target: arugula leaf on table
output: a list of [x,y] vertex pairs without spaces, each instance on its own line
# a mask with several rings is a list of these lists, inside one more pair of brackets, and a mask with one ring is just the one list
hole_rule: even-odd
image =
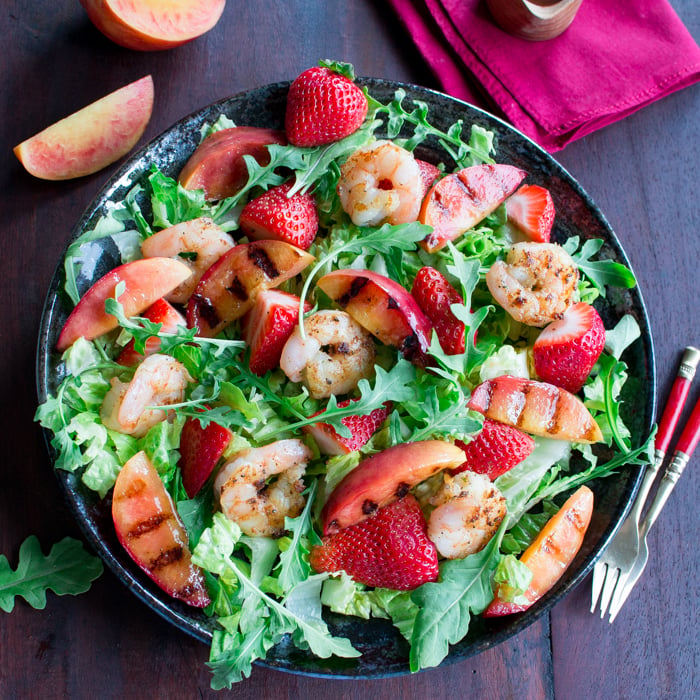
[[90,587],[92,582],[102,574],[103,566],[100,559],[88,553],[83,547],[82,543],[74,539],[67,537],[53,545],[48,555],[43,555],[38,537],[31,535],[20,546],[18,564],[16,570],[12,570],[5,555],[0,555],[0,609],[6,612],[12,612],[16,596],[20,596],[35,609],[44,609],[46,605],[46,591],[51,590],[57,595],[75,595],[86,592]]
[[449,653],[449,645],[459,642],[467,634],[472,614],[480,614],[489,604],[493,598],[491,579],[500,559],[499,547],[504,531],[503,524],[494,535],[484,549],[477,553],[458,560],[447,560],[440,565],[440,582],[424,584],[411,593],[411,599],[419,608],[412,631],[409,663],[412,673],[424,668],[437,666]]
[[563,244],[563,248],[571,255],[581,271],[598,291],[601,296],[606,297],[606,286],[628,288],[636,287],[636,280],[631,270],[624,265],[609,259],[603,260],[592,260],[591,258],[598,253],[604,243],[603,239],[590,239],[584,242],[579,251],[580,240],[579,236],[572,236]]

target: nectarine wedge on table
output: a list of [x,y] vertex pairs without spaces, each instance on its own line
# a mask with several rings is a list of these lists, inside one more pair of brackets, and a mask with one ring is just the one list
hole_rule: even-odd
[[433,231],[420,243],[428,253],[436,252],[477,224],[494,211],[518,188],[526,173],[518,168],[502,164],[483,164],[469,167],[444,177],[434,184],[424,199],[419,216],[419,222],[433,227]]
[[152,51],[173,48],[195,39],[214,27],[222,15],[225,5],[225,0],[80,0],[94,26],[113,42],[130,49],[144,51]]
[[38,178],[49,180],[62,180],[75,178],[95,173],[119,159],[131,150],[141,137],[151,117],[154,95],[153,81],[149,75],[119,89],[61,120],[19,144],[12,150],[28,172]]
[[587,486],[581,486],[564,504],[561,508],[547,523],[536,538],[521,556],[520,561],[527,566],[533,574],[531,582],[524,595],[528,602],[516,603],[499,599],[497,588],[494,599],[482,615],[486,617],[494,617],[524,611],[550,590],[563,574],[579,551],[592,516],[594,501],[593,493]]
[[205,607],[210,603],[203,572],[192,563],[187,533],[177,514],[172,500],[152,463],[143,451],[134,455],[122,468],[115,482],[112,504],[112,515],[117,536],[123,547],[140,568],[166,593],[194,607]]
[[179,183],[187,190],[203,189],[207,200],[219,200],[234,195],[244,186],[248,179],[248,172],[244,156],[249,155],[263,166],[270,162],[270,155],[266,146],[273,144],[287,145],[285,132],[261,127],[237,126],[215,132],[204,139],[186,162],[179,175]]
[[72,345],[78,338],[83,337],[88,340],[92,340],[116,328],[118,324],[117,318],[105,311],[105,300],[114,297],[117,285],[121,282],[125,282],[125,290],[118,298],[127,316],[138,315],[189,277],[192,273],[186,264],[170,258],[150,258],[136,260],[113,269],[101,278],[84,294],[67,319],[57,341],[57,349],[62,352]]
[[444,469],[454,469],[463,463],[466,457],[464,451],[452,443],[438,440],[429,440],[395,445],[366,459],[344,477],[328,498],[322,512],[323,535],[328,535],[355,524],[375,513],[380,508],[406,495],[411,488],[436,473]]
[[580,399],[566,390],[547,383],[520,377],[506,375],[487,380],[475,388],[467,405],[468,407],[481,413],[487,418],[518,428],[524,432],[543,437],[579,443],[593,443],[601,441],[603,437],[600,429],[593,417]]

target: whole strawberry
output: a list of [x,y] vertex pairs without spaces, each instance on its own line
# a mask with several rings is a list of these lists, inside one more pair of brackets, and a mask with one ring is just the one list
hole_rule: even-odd
[[309,247],[317,234],[319,223],[314,195],[307,193],[297,193],[288,197],[293,181],[274,187],[246,204],[241,213],[239,221],[241,228],[251,240],[280,240],[291,244],[303,250]]
[[587,303],[579,302],[569,307],[562,319],[554,322],[545,327],[533,345],[533,355],[535,370],[540,379],[573,393],[579,392],[603,350],[605,343],[605,330],[603,322],[596,310]]
[[364,120],[368,110],[367,100],[361,89],[353,82],[354,76],[351,65],[336,62],[322,61],[320,66],[310,68],[299,75],[291,84],[288,96],[285,119],[285,128],[290,144],[301,147],[312,147],[334,142],[346,137],[358,129]]
[[485,419],[480,433],[468,443],[455,439],[455,444],[464,450],[466,457],[465,462],[451,473],[456,474],[467,470],[488,476],[492,481],[523,461],[534,449],[535,443],[532,437],[514,427],[509,426],[490,419]]
[[373,515],[355,525],[345,528],[334,534],[322,538],[322,544],[313,548],[310,555],[310,562],[313,569],[319,573],[344,571],[355,580],[369,586],[388,588],[396,590],[411,590],[427,582],[434,581],[438,578],[437,550],[427,535],[427,525],[417,500],[410,494],[380,509]]
[[443,351],[449,355],[459,354],[465,352],[465,324],[456,318],[450,309],[450,305],[463,303],[463,299],[457,291],[437,269],[429,266],[425,266],[419,270],[415,277],[411,292],[418,305],[432,323]]

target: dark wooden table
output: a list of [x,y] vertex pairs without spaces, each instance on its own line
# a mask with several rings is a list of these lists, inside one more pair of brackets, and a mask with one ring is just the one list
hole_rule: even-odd
[[[358,73],[438,87],[388,7],[368,0],[340,3],[305,0],[237,2],[230,0],[222,19],[211,33],[177,50],[139,54],[111,44],[90,25],[78,0],[6,0],[0,13],[2,118],[0,122],[0,185],[2,293],[0,400],[5,457],[0,468],[0,550],[14,566],[20,542],[36,533],[46,548],[66,535],[81,535],[63,500],[32,416],[36,407],[34,353],[44,295],[55,266],[77,219],[114,167],[90,177],[61,183],[42,182],[27,175],[13,156],[11,147],[45,126],[126,83],[151,72],[156,86],[155,109],[143,141],[160,133],[174,121],[212,101],[261,84],[292,78],[324,56],[353,61]],[[230,692],[231,697],[375,698],[684,698],[696,696],[700,565],[697,542],[700,472],[695,458],[650,536],[651,556],[647,571],[614,626],[589,614],[589,579],[530,628],[503,644],[464,662],[413,676],[354,682],[308,678],[260,669]],[[697,295],[700,246],[697,172],[700,153],[700,86],[693,86],[568,147],[557,157],[600,205],[629,254],[648,305],[656,346],[660,399],[665,399],[683,346],[700,343]],[[45,611],[36,611],[20,600],[11,614],[0,613],[0,698],[210,697],[206,647],[174,629],[140,603],[108,572],[85,595],[59,598],[50,593]],[[694,0],[671,0],[696,40],[700,37],[700,9]]]

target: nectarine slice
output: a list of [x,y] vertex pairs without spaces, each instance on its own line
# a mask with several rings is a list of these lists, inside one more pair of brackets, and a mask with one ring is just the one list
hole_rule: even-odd
[[187,321],[188,327],[197,329],[199,336],[214,337],[230,323],[240,318],[252,308],[260,291],[276,287],[301,272],[314,258],[310,254],[282,241],[264,240],[237,245],[226,253],[204,274],[189,301],[187,311]]
[[525,172],[513,166],[502,164],[483,164],[469,167],[448,175],[435,183],[423,201],[419,217],[421,223],[433,226],[433,231],[420,243],[428,253],[436,252],[474,226],[494,211],[514,192],[525,176]]
[[594,443],[603,440],[601,430],[588,410],[580,399],[566,390],[547,383],[520,377],[506,375],[484,381],[475,388],[467,405],[468,407],[481,413],[488,418],[517,428],[527,433],[543,437],[580,443]]
[[497,590],[493,601],[483,613],[484,617],[494,617],[524,611],[551,589],[571,563],[581,547],[592,516],[594,501],[593,493],[587,486],[581,486],[564,504],[558,512],[549,520],[536,538],[521,556],[520,561],[530,569],[533,575],[530,585],[524,595],[528,602],[521,603],[509,602],[499,598]]
[[380,508],[406,495],[411,488],[439,471],[458,467],[466,458],[463,450],[447,441],[428,440],[418,442],[397,444],[364,460],[341,480],[328,499],[322,511],[323,534],[328,535],[355,524],[375,513]]
[[114,297],[117,285],[121,282],[125,283],[125,290],[118,298],[127,316],[138,315],[189,277],[191,272],[186,264],[170,258],[150,258],[136,260],[113,269],[92,285],[80,300],[69,316],[58,338],[57,348],[61,353],[81,337],[92,340],[116,328],[118,324],[116,317],[105,311],[105,300]]
[[122,468],[115,483],[112,504],[112,515],[118,539],[127,552],[140,568],[166,593],[194,607],[206,607],[210,602],[202,570],[192,563],[187,533],[179,518],[172,500],[152,463],[143,451],[134,455]]
[[179,46],[196,38],[213,28],[222,15],[225,5],[225,0],[80,0],[91,21],[103,34],[116,43],[127,48],[144,51],[162,50]]
[[383,343],[398,348],[406,358],[417,364],[422,365],[426,363],[426,352],[430,344],[432,325],[410,293],[393,280],[368,270],[349,270],[337,270],[327,274],[318,280],[317,285],[336,303],[345,310],[359,323]]
[[179,182],[185,188],[190,190],[203,189],[207,200],[219,200],[234,195],[244,186],[248,179],[248,172],[244,157],[248,155],[254,158],[262,166],[269,164],[270,156],[267,146],[273,144],[286,145],[287,141],[285,133],[281,131],[259,127],[239,126],[217,131],[206,138],[193,153],[185,164],[179,175]]
[[153,82],[150,75],[119,89],[61,120],[21,143],[12,150],[28,172],[38,178],[49,180],[66,180],[92,174],[111,164],[130,151],[141,137],[151,117],[154,95]]

